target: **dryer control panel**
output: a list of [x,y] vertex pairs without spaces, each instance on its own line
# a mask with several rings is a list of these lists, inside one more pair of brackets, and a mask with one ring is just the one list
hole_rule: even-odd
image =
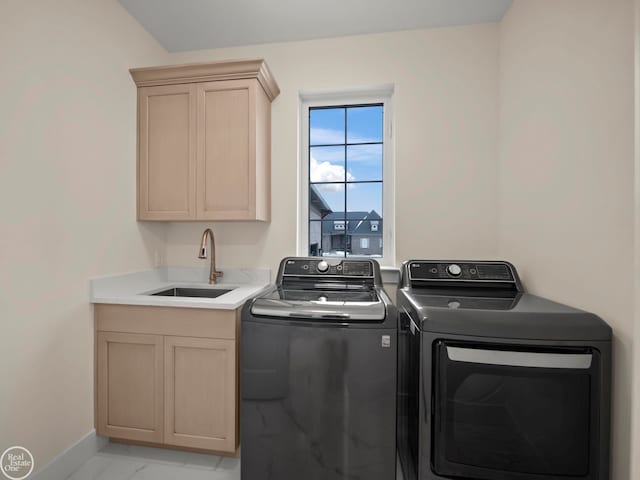
[[509,262],[495,261],[478,261],[413,260],[403,263],[403,286],[419,285],[431,285],[436,286],[440,284],[467,286],[504,286],[508,284],[520,289],[519,279],[514,267]]

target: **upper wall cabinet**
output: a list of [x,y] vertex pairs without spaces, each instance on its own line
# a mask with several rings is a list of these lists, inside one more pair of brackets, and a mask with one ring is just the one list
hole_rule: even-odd
[[270,220],[270,200],[271,102],[279,93],[279,88],[263,59],[251,59],[175,66],[132,69],[131,74],[138,87],[138,219],[164,221],[203,220]]

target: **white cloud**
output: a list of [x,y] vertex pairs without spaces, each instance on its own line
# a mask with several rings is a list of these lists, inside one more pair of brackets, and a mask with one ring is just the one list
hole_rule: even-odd
[[[310,161],[310,178],[311,182],[345,182],[345,171],[344,166],[333,164],[327,161],[319,162],[311,154]],[[342,185],[334,184],[336,185],[321,185],[323,191],[339,191],[343,190]],[[351,173],[347,172],[347,181],[352,181],[356,179]]]

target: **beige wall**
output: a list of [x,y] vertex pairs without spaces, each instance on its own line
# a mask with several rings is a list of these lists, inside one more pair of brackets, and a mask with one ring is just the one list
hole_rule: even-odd
[[[498,95],[498,28],[496,24],[414,31],[171,54],[172,63],[246,57],[265,57],[283,91],[273,104],[272,176],[273,202],[271,223],[214,223],[220,266],[256,266],[275,269],[280,259],[296,253],[296,220],[298,141],[298,97],[300,90],[336,89],[394,83],[395,87],[395,110],[397,261],[413,257],[494,257],[497,243],[497,180],[496,176]],[[198,241],[205,224],[176,224],[170,226],[167,233],[167,264],[172,265],[202,265],[196,257]]]
[[0,235],[0,362],[3,376],[0,385],[0,451],[16,443],[32,450],[38,469],[93,429],[93,329],[88,284],[89,277],[143,269],[151,265],[156,250],[163,254],[165,229],[159,226],[135,222],[135,121],[136,91],[127,69],[132,66],[165,63],[164,50],[113,0],[86,1],[82,0],[38,1],[6,0],[0,3],[0,57],[2,64],[0,99],[0,203],[3,207]]
[[[126,69],[135,66],[255,56],[266,57],[283,91],[273,105],[273,219],[271,223],[214,223],[220,266],[276,267],[281,257],[295,253],[298,139],[298,91],[394,83],[396,88],[397,261],[412,257],[502,257],[515,261],[529,290],[597,312],[614,326],[616,337],[614,480],[629,478],[634,273],[628,260],[633,256],[633,113],[631,0],[517,0],[501,25],[481,25],[224,49],[168,55],[113,0],[7,1],[0,7],[0,55],[3,67],[0,100],[0,198],[5,206],[0,241],[0,359],[6,370],[0,389],[0,448],[17,443],[32,449],[39,467],[86,434],[93,426],[93,342],[87,278],[148,268],[159,256],[168,265],[204,265],[195,255],[204,223],[159,224],[135,222],[135,89]],[[640,164],[638,160],[636,224],[640,234]],[[565,271],[582,280],[567,283]]]
[[634,202],[633,123],[633,20],[631,0],[516,0],[501,24],[500,55],[500,79],[499,254],[517,264],[528,290],[597,313],[613,326],[615,338],[614,413],[612,459],[614,480],[629,480],[632,376],[633,304],[633,208]]

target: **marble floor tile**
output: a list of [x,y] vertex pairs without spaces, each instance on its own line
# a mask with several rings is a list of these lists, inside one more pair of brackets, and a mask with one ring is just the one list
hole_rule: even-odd
[[203,468],[211,470],[215,469],[222,459],[221,456],[168,449],[155,448],[142,446],[113,443],[109,443],[98,453],[101,455],[124,456],[145,462],[149,462],[185,465],[198,468]]
[[141,469],[135,472],[135,474],[126,480],[240,480],[240,477],[229,476],[224,472],[219,472],[206,469],[155,463],[151,463],[146,465]]
[[135,473],[147,465],[142,462],[137,462],[125,457],[110,458],[97,454],[86,462],[84,465],[68,478],[68,480],[127,480],[132,478]]
[[225,457],[221,456],[212,455],[190,452],[186,452],[185,461],[185,465],[189,467],[198,468],[203,468],[217,470],[223,461]]
[[[109,443],[66,480],[240,480],[240,459],[236,457],[226,457],[174,450],[138,446],[114,443]],[[398,464],[398,472],[396,480],[403,480],[401,470]]]
[[222,471],[231,472],[236,471],[240,471],[240,457],[222,457],[220,464],[217,466],[217,470]]

